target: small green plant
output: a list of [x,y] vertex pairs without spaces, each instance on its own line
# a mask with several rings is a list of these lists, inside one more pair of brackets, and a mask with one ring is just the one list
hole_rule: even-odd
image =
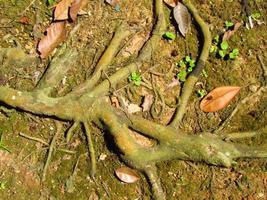
[[163,38],[167,39],[168,40],[175,40],[176,38],[176,34],[172,32],[166,32],[163,34]]
[[239,50],[236,48],[229,52],[229,45],[227,41],[225,40],[221,42],[220,43],[220,39],[218,35],[216,35],[213,40],[212,43],[211,47],[209,51],[214,54],[218,56],[218,57],[222,59],[229,60],[229,59],[234,60],[239,54]]
[[261,13],[257,12],[251,14],[251,18],[254,20],[259,20],[261,17]]
[[231,29],[234,25],[234,23],[230,21],[225,21],[225,28],[227,29]]
[[204,89],[201,89],[197,90],[197,93],[198,97],[203,98],[207,93],[208,92]]
[[201,73],[201,74],[204,78],[208,78],[208,74],[204,68]]
[[5,182],[1,182],[0,180],[0,190],[5,190],[6,188],[6,183]]
[[180,70],[178,74],[177,73],[177,77],[181,82],[185,82],[186,81],[186,77],[189,72],[192,72],[196,64],[195,60],[190,57],[191,56],[186,56],[186,57],[179,61],[177,64],[180,68]]
[[141,75],[137,72],[132,72],[128,79],[129,79],[129,81],[134,83],[136,86],[140,86],[141,84],[142,79]]
[[231,59],[235,59],[239,54],[239,50],[236,48],[235,47],[232,51],[232,52],[229,53],[229,58]]

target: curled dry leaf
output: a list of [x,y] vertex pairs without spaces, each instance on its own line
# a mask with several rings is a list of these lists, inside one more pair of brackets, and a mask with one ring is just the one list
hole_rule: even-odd
[[168,5],[172,7],[174,7],[178,4],[178,0],[164,0],[164,2]]
[[175,6],[173,11],[174,17],[178,25],[179,29],[179,30],[183,36],[185,36],[189,29],[191,25],[191,16],[186,6],[185,6],[181,3],[179,1],[176,7]]
[[238,29],[239,29],[242,24],[241,22],[237,22],[234,26],[234,29],[233,30],[229,30],[224,33],[222,40],[225,41],[223,40],[227,40],[232,36],[233,36]]
[[140,178],[138,174],[133,169],[126,167],[122,167],[115,170],[116,177],[117,176],[119,179],[120,180],[125,183],[133,183],[139,180]]
[[222,109],[228,105],[233,98],[237,95],[240,90],[240,87],[236,86],[222,86],[224,87],[220,87],[216,88],[213,90],[207,95],[203,99],[200,104],[200,109],[205,112],[215,112]]
[[64,21],[59,21],[61,22],[55,22],[50,25],[47,29],[46,31],[46,35],[39,41],[38,46],[38,50],[40,53],[40,57],[42,58],[46,58],[58,45],[60,43],[64,40],[66,36],[66,32],[65,23]]
[[71,5],[69,13],[70,15],[70,19],[71,17],[72,21],[76,21],[78,13],[79,13],[79,11],[85,7],[88,1],[89,0],[74,0],[74,1]]
[[67,20],[69,18],[68,14],[69,8],[71,5],[73,1],[74,0],[63,0],[59,2],[56,6],[54,13],[54,20]]

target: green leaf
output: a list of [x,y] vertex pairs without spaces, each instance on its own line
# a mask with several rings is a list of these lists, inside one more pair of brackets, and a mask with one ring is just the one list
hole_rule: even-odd
[[234,26],[234,23],[230,21],[225,21],[225,26],[226,28],[230,28]]
[[175,40],[176,38],[176,34],[172,32],[165,32],[163,35],[164,38],[170,40]]
[[186,66],[186,65],[184,61],[182,60],[180,60],[178,64],[180,66],[178,67],[185,68]]
[[257,12],[256,12],[252,14],[251,15],[252,19],[257,20],[261,17],[261,13]]
[[190,56],[186,56],[185,59],[186,62],[190,62],[191,61],[191,57]]
[[213,45],[211,45],[209,52],[212,53],[216,52],[218,48],[217,46]]
[[204,97],[207,93],[208,92],[204,89],[199,89],[198,91],[197,89],[197,94],[200,98]]
[[225,52],[223,50],[219,50],[219,52],[218,52],[221,58],[224,58],[225,56]]
[[221,49],[223,50],[227,50],[229,46],[227,42],[228,41],[223,41],[220,45]]
[[218,45],[217,44],[219,43],[219,39],[220,39],[219,35],[216,35],[213,39],[214,44]]
[[206,78],[208,77],[208,73],[203,69],[201,75]]
[[192,68],[196,67],[195,66],[195,60],[190,60],[189,62],[189,66]]
[[132,72],[128,79],[129,79],[129,81],[134,83],[136,86],[140,86],[141,84],[142,79],[140,74],[135,72]]
[[52,5],[54,2],[54,0],[47,0],[48,5]]
[[239,50],[236,48],[235,47],[232,51],[232,53],[236,55],[236,57],[239,53]]
[[177,79],[178,77],[181,82],[185,82],[186,80],[187,73],[186,70],[181,70],[177,75]]

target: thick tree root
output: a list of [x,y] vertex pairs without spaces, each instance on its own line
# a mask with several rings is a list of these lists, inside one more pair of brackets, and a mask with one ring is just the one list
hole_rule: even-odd
[[[0,86],[0,102],[12,107],[35,114],[45,116],[51,116],[65,120],[74,121],[74,125],[69,130],[67,134],[67,140],[69,141],[73,134],[73,132],[81,121],[84,125],[91,165],[91,176],[94,177],[96,170],[96,159],[93,141],[89,125],[93,123],[105,131],[112,136],[125,163],[142,171],[146,174],[152,187],[154,198],[159,200],[166,199],[165,194],[161,186],[160,179],[157,175],[156,168],[156,163],[176,159],[203,162],[214,165],[229,167],[233,164],[240,158],[267,158],[267,151],[266,147],[252,147],[226,142],[224,138],[208,133],[200,133],[196,135],[185,134],[178,129],[185,112],[187,104],[195,83],[203,67],[208,55],[208,50],[211,42],[210,33],[207,26],[198,14],[194,6],[187,0],[183,1],[190,11],[201,28],[204,38],[204,44],[203,49],[199,57],[196,68],[185,83],[177,110],[172,122],[169,126],[164,126],[148,120],[135,116],[126,114],[120,110],[113,107],[107,102],[105,97],[109,94],[111,85],[113,88],[118,83],[128,77],[130,73],[138,70],[145,62],[149,61],[166,28],[166,24],[163,9],[163,0],[155,0],[155,16],[157,20],[150,38],[141,50],[139,55],[135,61],[122,68],[101,82],[101,72],[106,69],[116,53],[122,41],[129,33],[123,28],[118,30],[115,34],[110,44],[102,56],[96,68],[91,77],[81,86],[73,89],[73,91],[65,96],[52,98],[50,94],[54,87],[59,83],[73,63],[73,62],[66,58],[74,58],[78,55],[76,50],[67,48],[60,53],[50,65],[41,79],[36,89],[31,92],[24,92],[9,88],[4,86]],[[133,129],[142,135],[156,141],[155,145],[151,147],[145,147],[140,145],[131,134]],[[60,129],[58,128],[57,133],[52,140],[48,154],[47,164],[45,166],[43,179],[53,151],[56,137]],[[260,132],[265,133],[265,128]]]

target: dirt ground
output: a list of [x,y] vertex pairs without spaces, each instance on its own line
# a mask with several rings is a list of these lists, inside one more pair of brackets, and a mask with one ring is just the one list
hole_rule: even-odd
[[[41,182],[41,177],[47,154],[47,146],[20,136],[22,134],[39,138],[46,143],[50,142],[56,130],[54,119],[44,118],[0,105],[0,134],[2,134],[2,143],[10,152],[0,149],[0,199],[11,199],[15,200],[32,199],[52,200],[61,199],[71,199],[136,200],[141,199],[146,200],[151,198],[151,192],[144,176],[136,183],[132,184],[121,183],[114,174],[115,169],[124,165],[115,153],[114,148],[108,137],[98,129],[94,128],[94,139],[98,156],[96,181],[91,180],[89,176],[89,163],[85,154],[87,151],[82,128],[77,129],[73,138],[70,143],[66,143],[63,132],[57,141],[57,148],[72,150],[70,152],[58,151],[54,153],[45,182]],[[183,123],[185,132],[196,133],[202,131],[213,132],[220,128],[226,132],[256,130],[267,125],[267,94],[258,92],[263,87],[267,84],[264,75],[264,69],[267,64],[267,0],[250,0],[249,4],[252,13],[260,12],[259,20],[254,22],[254,27],[250,30],[243,24],[228,42],[231,49],[238,48],[240,53],[235,60],[223,60],[211,54],[205,67],[207,77],[201,76],[196,86]],[[153,0],[120,0],[119,7],[115,9],[101,0],[91,0],[88,4],[83,13],[75,24],[70,25],[69,29],[75,30],[69,40],[73,47],[79,48],[79,62],[71,71],[65,81],[57,89],[59,94],[65,94],[75,86],[84,81],[91,72],[96,62],[107,46],[113,35],[115,28],[123,21],[127,21],[136,31],[135,35],[130,36],[116,57],[107,75],[134,59],[140,47],[148,37],[153,26]],[[174,161],[158,164],[159,172],[164,189],[167,193],[167,199],[243,199],[254,200],[267,199],[267,164],[266,160],[239,160],[234,168],[226,168],[209,166],[204,163],[196,163],[184,161]],[[45,0],[38,1],[30,0],[0,0],[0,49],[15,47],[20,50],[8,53],[2,57],[0,68],[0,85],[6,85],[21,90],[29,90],[33,89],[50,60],[41,60],[36,50],[36,45],[52,17],[52,9]],[[163,114],[153,120],[163,124],[167,123],[175,109],[170,106],[176,104],[176,97],[182,86],[182,82],[168,90],[166,89],[180,69],[174,65],[188,54],[196,60],[201,43],[197,27],[194,22],[185,38],[178,33],[178,37],[173,41],[162,39],[157,50],[150,63],[142,69],[144,80],[151,81],[151,73],[143,73],[152,68],[155,75],[155,84],[162,92],[166,103],[166,107]],[[246,16],[239,1],[225,0],[193,0],[204,20],[209,24],[213,37],[224,32],[225,21],[240,22],[246,21]],[[221,111],[214,113],[204,113],[198,108],[201,98],[197,95],[197,91],[203,89],[208,92],[216,87],[225,85],[241,86],[241,91],[231,104]],[[128,86],[128,79],[124,82],[117,86],[121,91],[133,104],[141,105],[144,91],[154,94],[143,86]],[[251,145],[266,145],[267,134],[249,139],[234,141]],[[177,28],[172,17],[168,17],[168,30],[174,33]],[[172,16],[170,8],[166,6],[165,16]],[[63,122],[65,132],[70,125],[70,122]],[[151,120],[149,112],[139,113]],[[237,112],[231,117],[231,113],[236,109]],[[23,21],[21,17],[27,17],[27,21]],[[78,159],[78,164],[75,168]]]

